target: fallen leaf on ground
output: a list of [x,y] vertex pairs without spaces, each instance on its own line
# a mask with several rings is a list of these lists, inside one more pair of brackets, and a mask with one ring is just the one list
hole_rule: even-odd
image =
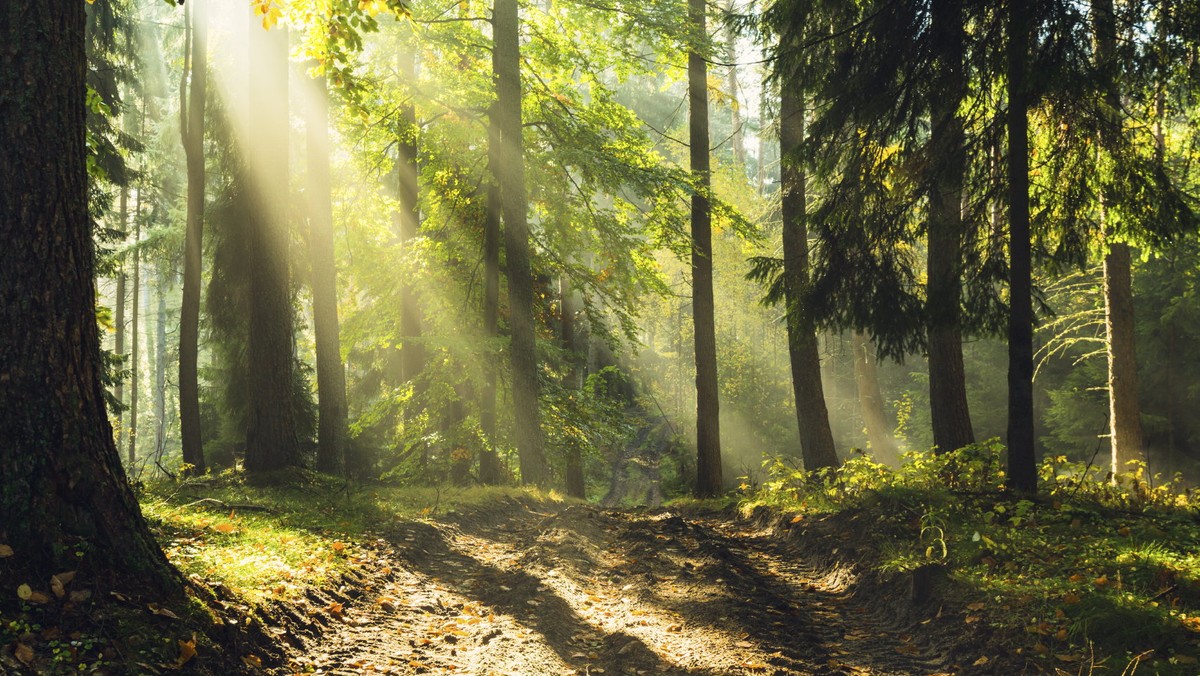
[[35,656],[34,650],[29,646],[23,643],[17,643],[14,652],[17,659],[27,666],[32,662]]
[[14,551],[11,546],[4,544],[0,544],[0,558],[10,557],[14,555]]
[[983,666],[989,663],[990,659],[986,656],[982,656],[973,662],[972,666]]
[[17,589],[17,595],[21,600],[28,601],[32,595],[33,592],[31,587],[27,584],[21,584]]
[[195,634],[191,640],[178,640],[180,652],[175,664],[175,668],[181,668],[197,655]]
[[180,619],[175,613],[168,609],[153,603],[147,605],[147,607],[152,614],[177,620]]
[[249,655],[242,656],[241,660],[246,665],[257,669],[262,668],[263,664],[262,659],[250,653]]

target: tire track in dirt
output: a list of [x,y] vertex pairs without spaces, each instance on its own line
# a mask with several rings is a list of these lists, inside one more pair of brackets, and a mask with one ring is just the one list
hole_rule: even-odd
[[860,603],[852,592],[856,579],[849,568],[815,566],[783,539],[748,525],[715,518],[686,518],[667,511],[645,512],[608,511],[578,505],[542,512],[547,507],[513,500],[498,508],[428,521],[397,523],[377,550],[373,575],[337,593],[347,601],[314,597],[307,609],[325,623],[298,638],[292,666],[321,673],[590,674],[930,674],[947,671],[946,651],[925,643],[919,633]]

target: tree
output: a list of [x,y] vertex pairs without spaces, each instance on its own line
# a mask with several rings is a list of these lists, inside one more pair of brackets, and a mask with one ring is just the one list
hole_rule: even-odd
[[867,432],[869,447],[876,461],[894,468],[899,467],[900,461],[896,440],[888,423],[880,387],[874,352],[870,347],[869,341],[865,335],[856,331],[851,336],[855,380],[859,403]]
[[805,469],[812,470],[828,467],[836,467],[839,463],[830,426],[821,378],[820,359],[814,324],[803,308],[801,294],[809,282],[807,219],[807,195],[806,176],[796,156],[805,134],[803,95],[790,78],[781,78],[780,112],[780,150],[783,161],[781,172],[781,202],[784,280],[788,345],[796,410]]
[[519,20],[517,0],[495,0],[493,6],[494,66],[496,101],[492,111],[498,122],[500,151],[498,155],[500,171],[498,179],[501,202],[511,332],[510,349],[516,439],[522,482],[528,484],[542,484],[548,479],[539,412],[539,391],[532,275],[531,268],[522,133]]
[[84,5],[70,0],[52,0],[34,5],[7,3],[0,10],[0,91],[20,94],[6,97],[6,114],[0,117],[0,253],[0,362],[5,366],[0,382],[0,470],[5,478],[0,495],[0,540],[15,552],[0,567],[0,583],[7,589],[45,576],[47,570],[77,569],[103,586],[114,585],[181,597],[182,581],[168,563],[147,528],[123,471],[103,403],[99,342],[94,301],[95,254],[87,203],[85,120]]
[[[190,78],[190,96],[182,96],[180,113],[182,141],[186,157],[187,183],[186,227],[183,266],[183,284],[179,341],[179,388],[180,426],[183,461],[191,473],[203,474],[206,466],[202,444],[198,379],[199,327],[205,195],[205,161],[204,144],[205,110],[207,95],[207,56],[208,6],[206,0],[194,0],[188,5],[190,45],[185,46],[187,59],[186,70]],[[181,94],[187,90],[181,82]]]
[[328,92],[324,76],[312,80],[313,98],[306,126],[307,138],[309,233],[309,251],[312,275],[313,316],[315,337],[318,398],[318,430],[316,468],[320,471],[334,474],[342,471],[346,459],[347,413],[345,374],[340,352],[339,325],[337,305],[337,278],[334,253],[333,220],[331,196]]
[[1029,95],[1027,81],[1029,45],[1031,30],[1027,0],[1010,0],[1006,15],[1008,43],[1006,48],[1008,153],[1007,157],[1009,196],[1010,311],[1008,329],[1008,488],[1022,492],[1035,492],[1037,487],[1033,400],[1033,320],[1030,221],[1029,206],[1029,148],[1028,119]]
[[723,487],[719,424],[719,397],[717,373],[714,304],[712,280],[712,247],[710,190],[711,186],[707,67],[704,53],[707,40],[705,0],[688,0],[688,17],[691,36],[688,54],[688,90],[690,167],[695,185],[691,201],[692,271],[692,298],[695,345],[697,407],[697,478],[695,492],[698,497],[710,497],[719,494]]
[[963,221],[963,185],[966,163],[963,123],[958,117],[958,109],[966,95],[967,83],[964,71],[964,38],[963,12],[960,0],[931,0],[931,42],[933,48],[935,86],[929,88],[931,176],[929,180],[927,267],[927,348],[929,368],[930,410],[935,445],[940,452],[952,451],[975,442],[968,406],[963,362],[961,320]]
[[252,211],[249,254],[250,304],[247,360],[250,391],[246,435],[245,469],[250,472],[264,472],[300,464],[293,400],[293,323],[288,256],[289,244],[288,135],[289,131],[287,94],[288,62],[287,30],[280,28],[265,30],[253,16],[249,25],[252,61],[249,107],[254,113],[255,144],[248,150],[263,162],[249,173]]

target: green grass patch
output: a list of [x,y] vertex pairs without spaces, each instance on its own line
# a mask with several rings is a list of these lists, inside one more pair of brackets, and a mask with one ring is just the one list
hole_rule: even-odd
[[301,595],[306,588],[326,584],[362,560],[367,549],[397,520],[426,518],[449,512],[479,509],[506,499],[522,499],[543,502],[561,502],[556,494],[516,488],[474,487],[411,488],[382,485],[356,486],[339,479],[305,471],[292,471],[251,482],[240,472],[179,482],[159,482],[146,485],[141,496],[142,510],[158,533],[169,558],[184,574],[222,585],[252,603]]
[[851,509],[871,523],[870,536],[878,551],[873,563],[883,570],[907,572],[927,563],[940,563],[949,571],[947,593],[961,598],[968,624],[982,623],[1026,637],[1026,650],[1057,667],[1093,661],[1116,674],[1137,658],[1150,673],[1195,674],[1200,651],[1200,525],[1196,517],[1197,499],[1176,483],[1159,481],[1154,488],[1139,472],[1123,478],[1115,485],[1101,479],[1095,471],[1052,457],[1041,467],[1042,492],[1026,499],[1002,491],[1001,447],[992,441],[946,455],[910,454],[901,470],[893,471],[863,458],[855,458],[836,471],[805,473],[780,465],[763,487],[743,494],[742,508],[748,511],[761,505],[804,514],[837,514]]

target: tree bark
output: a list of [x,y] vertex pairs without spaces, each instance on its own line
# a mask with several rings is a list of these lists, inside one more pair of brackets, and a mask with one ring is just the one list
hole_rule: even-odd
[[183,474],[204,474],[206,466],[202,445],[198,379],[199,333],[204,214],[206,185],[204,144],[205,110],[207,95],[207,30],[208,20],[206,0],[194,0],[187,6],[191,22],[190,67],[190,93],[187,106],[181,108],[183,144],[186,158],[187,195],[182,298],[180,314],[179,361],[180,428],[184,469]]
[[787,295],[786,320],[793,389],[804,467],[808,470],[837,466],[839,462],[830,426],[821,377],[819,348],[813,322],[802,312],[801,297],[809,281],[809,262],[806,203],[807,197],[806,175],[795,158],[805,136],[804,101],[798,87],[791,86],[785,77],[781,87],[780,106],[781,203],[784,270]]
[[[737,34],[732,28],[727,28],[725,32],[725,59],[728,64],[727,79],[728,96],[730,97],[731,117],[731,142],[735,164],[745,173],[746,159],[745,137],[738,93],[739,89],[737,62]],[[734,14],[734,6],[732,0],[727,4],[727,10],[730,14]]]
[[137,457],[140,367],[139,334],[141,277],[140,273],[141,263],[140,251],[141,231],[141,209],[145,186],[138,190],[137,206],[134,213],[135,229],[135,236],[132,254],[133,266],[131,312],[130,395],[127,459],[128,467],[132,470],[136,463]]
[[1009,216],[1010,238],[1010,311],[1008,333],[1009,370],[1008,375],[1008,487],[1015,491],[1033,493],[1037,487],[1033,402],[1033,327],[1029,198],[1028,109],[1029,105],[1026,82],[1027,59],[1030,29],[1027,0],[1011,0],[1007,17],[1008,37],[1007,55]]
[[311,84],[314,94],[306,129],[307,135],[309,237],[318,396],[318,432],[316,466],[318,471],[334,474],[341,473],[345,466],[347,430],[347,403],[344,365],[341,359],[331,190],[328,92],[325,77],[318,77]]
[[[125,256],[121,256],[119,262],[116,290],[114,325],[115,323],[114,352],[119,357],[125,357],[127,277]],[[119,216],[123,233],[128,224],[128,188],[122,186],[119,201]],[[116,417],[114,442],[119,449],[121,447],[124,429],[123,418],[123,412],[117,412]],[[114,397],[120,403],[124,404],[124,378],[117,380],[114,390]]]
[[166,394],[166,370],[168,358],[167,352],[166,325],[167,308],[165,295],[168,287],[166,276],[165,265],[160,265],[156,273],[156,284],[155,293],[156,299],[154,357],[154,363],[151,368],[154,375],[154,393],[153,398],[155,419],[154,452],[156,461],[160,460],[165,449],[167,427],[166,426],[167,403]]
[[[566,274],[561,274],[560,279],[560,322],[562,346],[568,363],[563,385],[570,391],[579,391],[582,387],[583,364],[582,343],[576,323],[576,315],[578,308],[574,291]],[[586,482],[581,448],[573,444],[567,450],[565,478],[567,494],[571,497],[586,499]]]
[[[1129,463],[1145,459],[1143,444],[1138,389],[1131,252],[1129,244],[1114,240],[1115,230],[1110,223],[1105,223],[1104,234],[1106,249],[1103,265],[1103,289],[1105,301],[1106,348],[1108,365],[1109,414],[1111,458],[1112,475],[1134,471]],[[1097,67],[1111,79],[1116,73],[1111,62],[1116,49],[1116,19],[1112,0],[1096,0],[1092,5]],[[1119,90],[1115,81],[1107,79],[1103,90],[1104,108],[1099,141],[1102,150],[1113,149],[1121,130]],[[1106,214],[1102,203],[1101,214]]]
[[964,129],[956,113],[967,88],[963,70],[964,34],[961,4],[955,0],[935,0],[932,4],[932,27],[938,85],[931,88],[930,109],[931,118],[930,159],[933,175],[930,182],[927,259],[927,330],[931,419],[934,441],[938,452],[952,451],[975,442],[968,406],[962,350],[961,314],[963,221],[962,216],[962,188],[965,166]]
[[508,284],[511,336],[510,344],[516,441],[522,482],[528,484],[544,484],[548,478],[539,418],[539,390],[533,291],[522,142],[520,61],[518,3],[514,0],[495,0],[493,16],[494,64],[497,98],[493,111],[499,121],[501,170],[498,177],[502,207],[506,269]]
[[886,413],[879,383],[877,367],[874,354],[867,336],[860,332],[854,331],[851,336],[856,387],[868,438],[869,447],[876,461],[893,468],[898,468],[900,464],[899,451]]
[[694,491],[698,498],[718,495],[723,489],[719,424],[719,398],[716,353],[714,303],[712,279],[711,208],[708,195],[711,185],[707,66],[704,53],[707,40],[705,0],[689,0],[688,9],[692,43],[688,55],[688,85],[690,166],[696,189],[691,199],[692,273],[692,298],[695,345],[697,407],[697,482]]
[[[501,219],[500,194],[495,177],[499,170],[499,134],[496,115],[494,111],[489,116],[489,172],[491,176],[487,187],[484,226],[484,296],[483,307],[485,336],[493,340],[498,340],[500,224]],[[501,470],[499,458],[495,448],[497,437],[496,414],[497,382],[497,370],[495,362],[489,359],[484,367],[484,384],[481,391],[480,422],[486,446],[480,453],[479,479],[483,485],[495,485],[501,482]]]
[[84,4],[68,0],[49,0],[38,3],[0,3],[0,80],[4,112],[0,117],[0,266],[0,440],[0,516],[0,541],[15,552],[0,565],[0,587],[10,591],[20,584],[46,579],[47,571],[79,570],[76,588],[120,589],[181,599],[183,582],[167,561],[148,530],[126,481],[104,405],[94,290],[95,254],[87,205],[85,102]]
[[288,57],[287,31],[283,28],[263,29],[257,17],[250,17],[249,32],[252,64],[249,103],[255,119],[254,142],[248,149],[247,159],[260,158],[263,164],[251,173],[251,199],[252,209],[250,259],[250,306],[248,350],[249,400],[244,468],[251,473],[271,471],[300,464],[293,403],[293,316],[289,278],[288,104],[287,99]]

